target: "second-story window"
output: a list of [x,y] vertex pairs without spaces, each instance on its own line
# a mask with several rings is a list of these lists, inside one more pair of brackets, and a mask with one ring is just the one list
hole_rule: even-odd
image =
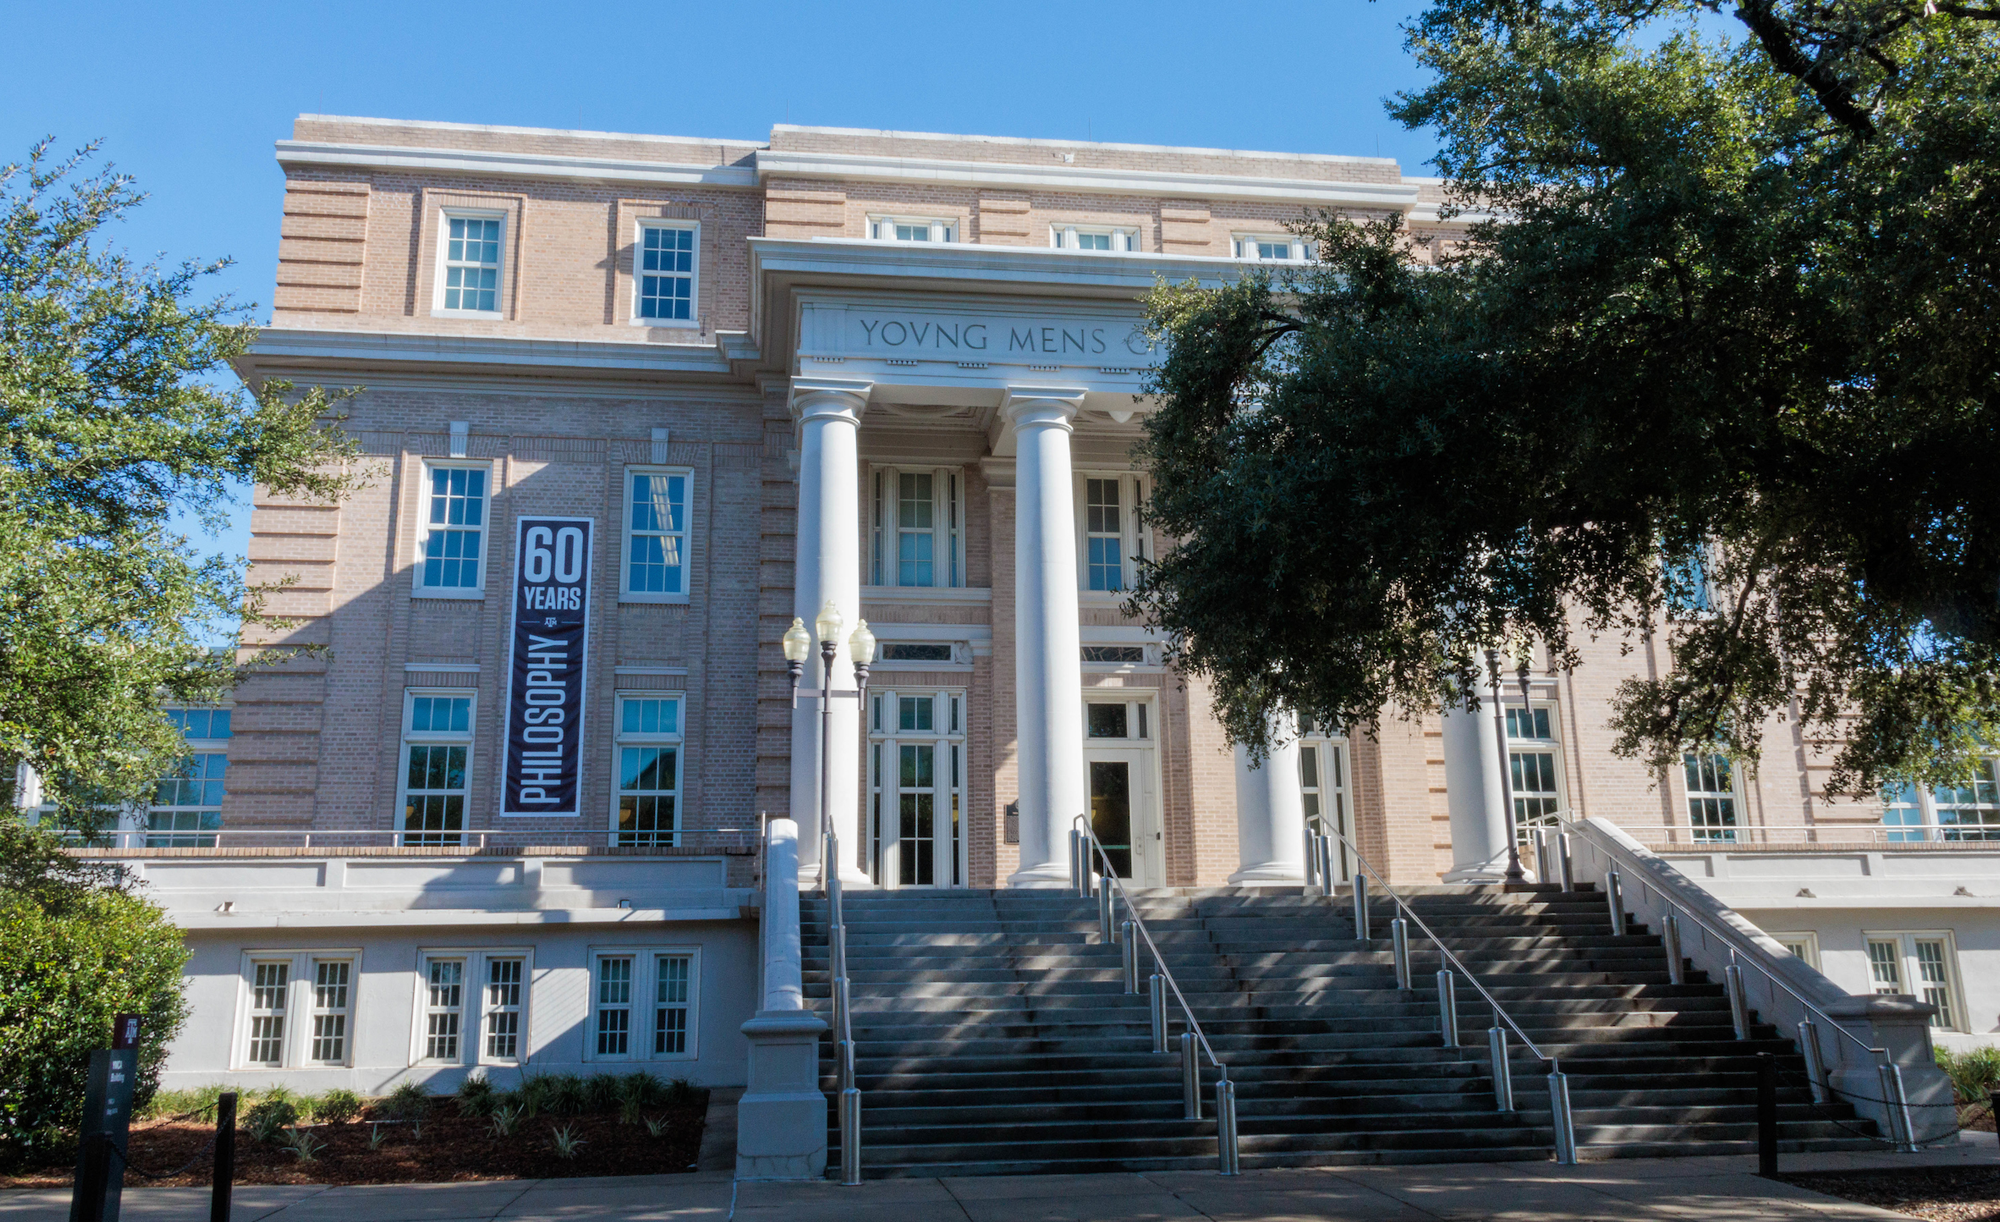
[[1052,246],[1061,249],[1111,252],[1116,251],[1125,252],[1138,250],[1137,231],[1129,228],[1077,226],[1051,226]]
[[680,795],[681,705],[680,697],[619,695],[616,747],[618,770],[615,819],[615,842],[620,845],[669,846],[677,844],[678,800]]
[[147,812],[146,847],[213,847],[220,824],[231,723],[231,710],[220,708],[171,709],[166,716],[183,734],[189,751],[173,774],[159,780]]
[[957,228],[954,222],[946,219],[915,217],[875,217],[869,219],[869,236],[875,240],[901,242],[933,242],[948,243],[956,241]]
[[499,314],[503,217],[481,215],[456,215],[447,213],[444,218],[445,234],[439,304],[441,310],[462,313]]
[[1559,827],[1563,810],[1560,773],[1561,747],[1554,734],[1555,722],[1549,706],[1539,705],[1529,709],[1507,708],[1505,714],[1509,743],[1510,784],[1514,802],[1517,836],[1524,845],[1535,827]]
[[472,737],[472,694],[409,695],[404,731],[403,842],[408,845],[456,845],[462,843],[469,781],[469,755]]
[[635,305],[634,321],[648,325],[669,325],[695,322],[696,265],[698,229],[693,225],[642,223],[639,231],[634,272]]
[[624,578],[621,597],[628,601],[670,602],[687,600],[688,491],[692,473],[685,469],[628,469]]
[[1248,261],[1273,262],[1305,262],[1311,255],[1311,248],[1302,240],[1294,236],[1281,234],[1239,234],[1232,239],[1232,250],[1235,258]]
[[957,471],[947,469],[911,471],[884,467],[873,472],[870,584],[922,588],[955,588],[964,586],[962,481]]
[[1695,842],[1732,842],[1736,840],[1738,823],[1735,769],[1731,759],[1721,754],[1701,754],[1689,752],[1683,756],[1690,827]]
[[1119,593],[1130,588],[1137,562],[1144,558],[1145,532],[1137,516],[1141,492],[1139,476],[1106,474],[1080,476],[1076,502],[1080,513],[1078,545],[1081,589],[1092,592]]
[[418,592],[426,596],[462,597],[479,595],[483,585],[484,539],[487,517],[487,467],[427,465],[427,504],[415,584]]

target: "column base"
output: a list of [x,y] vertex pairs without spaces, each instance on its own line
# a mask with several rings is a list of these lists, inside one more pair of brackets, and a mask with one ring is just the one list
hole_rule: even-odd
[[1073,886],[1067,865],[1057,863],[1045,863],[1024,868],[1009,876],[1006,886],[1017,889],[1032,889],[1067,890]]
[[1230,886],[1303,886],[1306,880],[1302,865],[1281,861],[1275,861],[1246,866],[1231,874],[1226,881]]
[[[1505,884],[1509,858],[1506,849],[1502,850],[1488,860],[1457,865],[1442,875],[1442,881],[1447,884]],[[1529,877],[1533,878],[1532,863],[1523,859]]]
[[827,1155],[827,1098],[818,1088],[818,1041],[827,1024],[809,1011],[763,1010],[740,1027],[749,1042],[748,1071],[749,1084],[738,1104],[737,1176],[744,1179],[807,1180],[824,1177]]

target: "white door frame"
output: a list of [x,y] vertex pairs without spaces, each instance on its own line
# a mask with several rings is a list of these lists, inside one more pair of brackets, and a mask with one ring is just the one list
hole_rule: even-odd
[[[1092,761],[1127,763],[1130,767],[1133,856],[1131,887],[1157,887],[1166,885],[1160,767],[1158,702],[1155,693],[1146,689],[1085,688],[1084,748],[1085,792],[1089,794],[1089,771]],[[1089,704],[1126,704],[1126,737],[1092,737]]]

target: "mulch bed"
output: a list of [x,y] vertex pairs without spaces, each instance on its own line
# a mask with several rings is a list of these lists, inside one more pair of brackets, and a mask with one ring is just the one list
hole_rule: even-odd
[[1937,1222],[1986,1222],[2000,1218],[2000,1166],[1917,1168],[1864,1172],[1787,1174],[1777,1177],[1784,1182],[1823,1193]]
[[[643,1123],[621,1124],[613,1115],[542,1116],[519,1121],[511,1137],[495,1137],[490,1119],[453,1116],[446,1102],[416,1130],[409,1124],[383,1124],[380,1147],[369,1150],[370,1122],[308,1126],[325,1145],[313,1162],[302,1162],[275,1143],[261,1144],[244,1131],[237,1132],[236,1184],[371,1184],[677,1173],[692,1170],[701,1143],[705,1106],[649,1108],[649,1115],[667,1118],[664,1132],[655,1139]],[[186,1165],[214,1135],[213,1123],[166,1120],[135,1123],[130,1137],[129,1160],[137,1169],[160,1172]],[[205,1154],[185,1173],[156,1180],[128,1172],[126,1186],[208,1186],[212,1163]],[[0,1187],[67,1187],[72,1179],[71,1166],[0,1178]],[[573,1160],[557,1155],[552,1132],[566,1125],[584,1141]]]

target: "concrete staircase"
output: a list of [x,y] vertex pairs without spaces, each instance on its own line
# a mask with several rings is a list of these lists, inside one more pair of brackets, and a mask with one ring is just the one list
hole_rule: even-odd
[[[1060,892],[968,891],[846,893],[848,963],[863,1114],[863,1168],[868,1177],[1207,1168],[1215,1166],[1214,1073],[1204,1064],[1203,1121],[1184,1120],[1178,1056],[1153,1054],[1146,997],[1123,994],[1120,947],[1099,941],[1095,903]],[[1397,990],[1387,932],[1392,905],[1379,897],[1372,908],[1373,941],[1357,941],[1347,900],[1211,889],[1135,893],[1135,903],[1237,1088],[1243,1167],[1548,1158],[1553,1141],[1544,1065],[1514,1043],[1515,1114],[1495,1112],[1485,1044],[1491,1011],[1463,979],[1456,990],[1463,1048],[1440,1047],[1435,951],[1412,930],[1414,990]],[[1804,1065],[1792,1043],[1761,1023],[1751,1041],[1736,1041],[1722,987],[1691,971],[1686,985],[1670,985],[1659,937],[1637,926],[1613,936],[1601,894],[1544,889],[1503,894],[1494,888],[1407,888],[1406,899],[1569,1075],[1578,1142],[1585,1158],[1753,1151],[1757,1052],[1778,1054],[1787,1080],[1803,1082]],[[1803,1087],[1780,1089],[1781,1150],[1871,1148],[1872,1125],[1841,1109],[1828,1120]],[[807,896],[803,907],[807,1003],[831,1020],[827,911],[823,898]],[[835,1091],[831,1039],[822,1059],[824,1089]],[[829,1107],[829,1148],[838,1151],[838,1131]]]

